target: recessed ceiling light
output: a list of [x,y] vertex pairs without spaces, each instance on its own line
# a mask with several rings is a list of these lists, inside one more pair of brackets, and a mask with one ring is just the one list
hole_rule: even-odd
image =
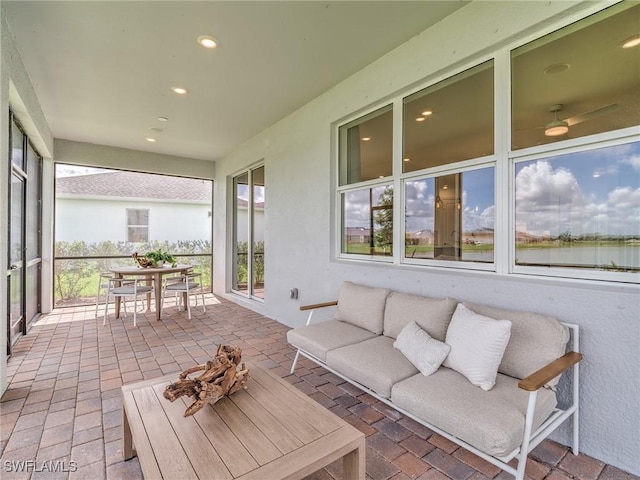
[[446,184],[444,185],[443,186],[443,190],[447,190],[448,189],[448,185]]
[[155,138],[150,137],[146,137],[145,140],[148,142],[153,143],[157,141]]
[[433,112],[429,110],[425,110],[427,111],[423,111],[422,114],[424,116],[428,116],[433,114]]
[[162,128],[156,127],[149,127],[149,130],[155,132],[162,132],[163,130]]
[[408,162],[412,159],[408,158],[404,158],[403,160],[404,162]]
[[384,175],[380,175],[378,178],[383,179],[381,178],[385,178]]
[[188,92],[189,91],[185,88],[180,86],[175,86],[171,87],[171,89],[173,92],[179,95],[186,95]]
[[370,141],[371,139],[371,137],[362,137],[361,140],[364,141]]
[[161,116],[156,118],[158,119],[156,120],[163,122],[167,122],[169,118]]
[[417,122],[421,122],[425,120],[425,118],[423,117],[419,117],[415,119]]
[[637,34],[624,40],[621,45],[625,49],[634,47],[640,45],[640,34]]
[[550,75],[558,74],[563,72],[569,69],[570,68],[570,64],[565,63],[562,63],[558,64],[554,64],[549,66],[544,69],[544,73]]
[[212,49],[217,48],[218,44],[217,40],[213,37],[209,35],[202,35],[197,38],[197,42],[203,47],[208,49]]

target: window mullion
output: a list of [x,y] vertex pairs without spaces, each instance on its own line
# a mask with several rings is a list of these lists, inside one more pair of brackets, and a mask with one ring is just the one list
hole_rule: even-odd
[[248,234],[247,239],[247,294],[249,297],[253,296],[254,283],[253,272],[253,256],[254,234],[253,230],[254,220],[254,200],[255,202],[254,193],[253,169],[249,169],[248,174],[248,202],[247,223],[248,221],[247,230]]
[[507,274],[511,269],[511,262],[513,247],[514,229],[512,208],[513,202],[511,184],[512,180],[509,155],[509,146],[511,142],[511,112],[510,107],[511,89],[510,52],[505,49],[495,55],[494,97],[495,147],[496,157],[495,180],[494,260],[496,272],[502,274]]
[[403,102],[402,98],[398,98],[394,101],[393,108],[393,190],[394,194],[393,211],[393,264],[400,264],[404,255],[404,237],[405,233],[404,218],[404,191],[402,183],[403,163]]

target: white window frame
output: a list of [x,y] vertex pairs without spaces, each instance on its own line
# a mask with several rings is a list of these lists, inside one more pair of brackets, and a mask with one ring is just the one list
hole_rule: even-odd
[[[138,243],[149,242],[150,236],[150,208],[126,208],[126,237],[128,242],[134,243]],[[147,219],[148,221],[146,225],[140,224],[129,224],[129,211],[147,211]],[[134,228],[141,228],[145,227],[147,233],[146,240],[142,240],[138,242],[135,242],[130,239],[130,233],[129,229],[133,227]]]
[[[516,264],[516,244],[515,239],[516,223],[515,212],[515,168],[518,163],[540,159],[552,159],[558,156],[574,153],[583,152],[640,141],[640,130],[637,126],[628,128],[569,140],[511,152],[510,163],[510,186],[509,190],[513,199],[513,207],[510,213],[509,246],[510,272],[516,274],[550,277],[636,283],[640,283],[640,273],[626,272],[612,272],[603,270],[584,268],[569,269],[560,267],[524,266]],[[569,271],[572,275],[568,276]]]
[[[412,181],[417,181],[430,178],[436,178],[444,175],[462,173],[487,168],[494,168],[494,207],[497,194],[497,187],[495,182],[496,172],[496,167],[495,154],[477,159],[467,160],[446,165],[412,172],[405,174],[401,177],[402,183],[402,211],[403,219],[401,226],[402,257],[400,263],[406,265],[419,265],[469,270],[496,271],[496,264],[495,239],[497,235],[494,228],[494,261],[485,263],[465,261],[463,260],[444,260],[420,258],[420,259],[404,257],[405,249],[404,241],[406,233],[406,223],[404,220],[404,206],[406,201],[405,192],[405,183]],[[451,167],[455,164],[455,168]]]
[[[231,264],[230,291],[234,294],[257,302],[264,303],[265,299],[254,294],[253,275],[253,264],[252,260],[253,256],[254,232],[254,189],[250,188],[253,184],[253,174],[257,169],[264,168],[266,177],[266,169],[264,161],[235,172],[230,178],[231,192],[231,206],[232,210],[231,215],[232,220],[231,245],[233,254]],[[247,173],[248,200],[247,209],[247,231],[248,235],[247,246],[247,291],[246,293],[233,287],[236,283],[237,254],[237,229],[237,198],[234,185],[235,179]],[[265,199],[265,214],[266,212],[266,197]],[[263,260],[266,265],[266,259]]]
[[[515,266],[515,164],[522,161],[609,146],[640,140],[640,126],[511,151],[511,51],[544,36],[563,28],[613,6],[598,4],[569,16],[560,21],[547,25],[512,43],[496,49],[488,54],[481,55],[412,86],[333,123],[332,127],[334,142],[333,152],[335,169],[333,178],[334,192],[334,258],[338,261],[355,261],[395,266],[401,268],[428,268],[446,271],[453,269],[470,273],[477,271],[512,277],[537,277],[567,281],[601,281],[606,284],[623,283],[640,284],[640,274],[597,270]],[[403,98],[489,60],[494,61],[494,155],[402,174]],[[405,186],[406,181],[438,176],[447,173],[457,173],[493,165],[495,174],[494,183],[495,226],[494,233],[494,264],[458,261],[404,259],[404,224]],[[339,132],[341,127],[386,106],[393,103],[393,176],[349,185],[339,185],[340,157]],[[342,193],[391,183],[394,190],[393,257],[342,253],[343,220],[342,215]]]

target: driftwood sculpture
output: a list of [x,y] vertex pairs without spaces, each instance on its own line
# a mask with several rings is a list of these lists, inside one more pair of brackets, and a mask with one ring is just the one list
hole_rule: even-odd
[[[187,408],[184,414],[185,417],[193,415],[208,403],[214,404],[225,395],[231,395],[243,387],[249,378],[249,372],[244,363],[239,367],[241,359],[241,349],[237,347],[220,345],[214,358],[204,364],[194,366],[182,372],[179,376],[179,380],[166,387],[163,396],[172,402],[184,395],[194,397],[194,403]],[[190,374],[204,370],[201,375],[195,378],[188,378]]]
[[152,267],[153,265],[153,261],[143,256],[139,256],[137,252],[133,252],[132,256],[137,263],[143,268]]

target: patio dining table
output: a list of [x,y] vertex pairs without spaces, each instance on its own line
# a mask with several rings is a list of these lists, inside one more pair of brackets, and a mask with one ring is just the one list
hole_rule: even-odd
[[[122,278],[132,276],[143,276],[150,280],[153,279],[154,292],[155,296],[155,306],[156,320],[160,321],[161,317],[162,291],[162,276],[169,274],[182,273],[186,273],[193,266],[186,264],[180,264],[174,267],[149,267],[145,268],[139,267],[115,267],[108,269],[114,274],[116,278]],[[116,297],[116,318],[119,318],[120,310],[120,297]],[[147,304],[149,307],[150,301],[150,294],[147,295]],[[186,293],[184,297],[183,306],[187,303]]]

